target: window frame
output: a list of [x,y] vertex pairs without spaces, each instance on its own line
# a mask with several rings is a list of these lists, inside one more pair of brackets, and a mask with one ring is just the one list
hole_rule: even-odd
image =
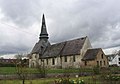
[[46,59],[46,63],[48,66],[48,59]]
[[74,54],[73,57],[73,62],[76,62],[76,58]]
[[101,56],[102,60],[104,58],[102,53]]
[[64,56],[64,62],[67,62],[67,56]]
[[52,65],[55,65],[55,58],[52,58]]

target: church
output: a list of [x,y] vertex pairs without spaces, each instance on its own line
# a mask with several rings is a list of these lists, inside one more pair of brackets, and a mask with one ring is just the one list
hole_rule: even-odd
[[106,56],[102,50],[101,48],[92,48],[91,44],[88,37],[87,36],[79,38],[73,39],[74,40],[69,40],[62,42],[54,44],[51,44],[49,41],[49,34],[48,36],[45,20],[45,18],[44,13],[42,19],[41,31],[40,35],[39,40],[35,45],[32,50],[30,54],[29,61],[29,67],[37,67],[37,65],[43,65],[47,68],[72,68],[89,67],[99,66],[102,67],[107,67],[109,66],[107,57]]

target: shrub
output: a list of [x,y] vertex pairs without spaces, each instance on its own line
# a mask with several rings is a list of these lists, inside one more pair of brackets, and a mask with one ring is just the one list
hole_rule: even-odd
[[96,75],[100,74],[100,67],[99,66],[95,66],[94,68],[93,66],[93,73]]
[[120,80],[120,76],[108,76],[107,79],[114,81],[119,81]]
[[61,79],[57,81],[55,79],[55,84],[85,84],[84,80],[77,79],[77,80],[68,79],[64,78],[65,79]]

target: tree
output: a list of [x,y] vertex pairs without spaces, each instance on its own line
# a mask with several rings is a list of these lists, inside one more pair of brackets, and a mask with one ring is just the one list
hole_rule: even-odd
[[40,65],[38,59],[36,62],[36,68],[38,71],[40,75],[40,77],[44,78],[46,75],[46,71],[45,67],[44,60],[41,59],[41,63]]
[[22,84],[25,84],[25,81],[27,77],[27,72],[26,74],[27,70],[27,60],[26,59],[22,59],[22,55],[15,55],[18,56],[18,61],[16,63],[16,71],[18,75],[20,80],[22,80]]

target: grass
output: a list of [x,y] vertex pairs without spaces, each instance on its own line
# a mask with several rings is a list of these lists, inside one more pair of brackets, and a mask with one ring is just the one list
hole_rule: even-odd
[[[92,70],[90,69],[80,69],[82,70],[76,69],[49,69],[45,71],[48,73],[71,73],[84,72],[92,72]],[[16,67],[0,67],[0,74],[15,74],[16,72]],[[27,73],[39,73],[39,71],[35,68],[26,68]]]
[[[15,74],[16,72],[16,67],[0,67],[0,74]],[[30,68],[26,68],[26,71],[29,73],[38,73],[36,72],[37,70]]]
[[[46,69],[46,73],[50,74],[51,73],[78,73],[83,72],[81,73],[86,72],[92,72],[93,74],[93,69],[88,68],[84,69],[86,68],[76,69],[71,68],[69,69]],[[17,72],[16,68],[17,67],[0,67],[0,74],[16,74],[16,70]],[[27,68],[24,70],[28,73],[33,74],[31,73],[35,74],[33,73],[39,73],[38,69],[34,68]],[[113,72],[117,72],[115,71],[119,72],[120,71],[120,67],[110,67],[110,70]],[[104,71],[104,70],[103,69],[103,71]]]
[[16,68],[14,67],[0,67],[0,74],[12,74],[16,73]]
[[[25,80],[25,84],[49,84],[55,81],[53,80],[55,79],[51,78],[49,79],[42,79],[30,80]],[[0,84],[22,84],[22,81],[20,80],[2,80],[1,79]]]
[[[55,80],[59,80],[61,78],[46,78],[42,79],[30,80],[25,80],[25,84],[53,84]],[[1,79],[0,84],[22,84],[22,81],[20,80],[2,80]],[[85,83],[91,82],[90,83],[92,84],[96,81],[90,81],[91,77],[89,76],[85,77],[80,77],[79,79],[81,79],[85,81]],[[79,78],[69,78],[72,80],[76,80]],[[99,84],[99,82],[97,80],[95,84]]]
[[[81,79],[79,80],[84,80],[85,84],[120,84],[120,81],[104,81],[98,78],[100,77],[98,75],[93,77],[92,76],[88,76],[76,78],[74,77],[75,78],[70,78],[70,80],[76,80]],[[61,78],[45,78],[43,79],[28,80],[25,80],[25,84],[54,84],[55,79],[56,80],[59,80]],[[0,84],[22,84],[22,81],[20,80],[0,80]],[[64,79],[65,79],[65,78],[64,77]]]
[[[85,84],[110,84],[111,80],[110,82],[108,81],[109,82],[103,81],[100,80],[102,79],[98,77],[100,76],[84,76],[86,77],[81,77],[79,78],[85,81]],[[46,73],[66,73],[81,72],[92,72],[92,69],[81,69],[79,72],[79,69],[50,69],[46,71],[48,72]],[[31,80],[27,80],[26,79],[25,84],[53,84],[54,80],[58,80],[61,78],[47,78],[43,79],[39,79]],[[15,74],[16,72],[16,68],[14,67],[0,67],[0,74]],[[20,80],[0,80],[0,84],[22,84],[22,81]],[[37,69],[33,68],[26,68],[27,72],[30,73],[39,73]],[[111,68],[111,70],[119,71],[120,69],[120,67],[116,68],[112,67],[114,68]],[[120,81],[116,81],[119,82],[119,83],[116,83],[114,80],[113,82],[115,82],[111,84],[120,84],[120,83]],[[76,80],[78,78],[71,78],[72,80]]]

